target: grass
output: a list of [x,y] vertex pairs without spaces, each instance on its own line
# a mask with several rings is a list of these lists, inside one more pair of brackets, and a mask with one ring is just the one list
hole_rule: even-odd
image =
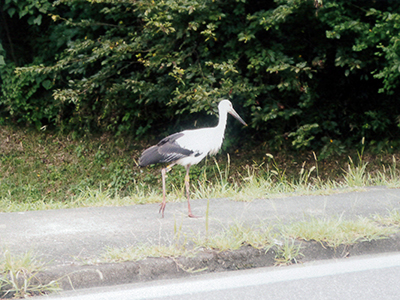
[[376,240],[384,238],[398,231],[398,228],[393,227],[383,226],[368,218],[360,218],[354,221],[352,220],[343,220],[340,218],[320,219],[311,217],[309,219],[287,225],[282,228],[283,235],[289,237],[306,241],[316,241],[325,246],[336,248],[340,245],[351,245],[358,242]]
[[[97,139],[77,141],[66,137],[60,137],[43,133],[14,131],[9,128],[3,128],[0,137],[7,142],[2,144],[1,167],[3,176],[0,186],[1,195],[0,210],[8,211],[106,205],[124,205],[159,201],[159,167],[139,169],[132,157],[138,157],[142,148],[120,140],[114,140],[106,136]],[[328,191],[346,185],[341,181],[321,180],[315,153],[313,153],[314,159],[313,165],[307,168],[308,163],[303,162],[298,175],[287,173],[286,169],[279,168],[279,164],[271,154],[262,157],[259,163],[247,164],[243,167],[231,166],[230,156],[225,160],[220,155],[219,159],[192,168],[191,177],[193,197],[199,198],[222,197],[233,197],[237,200],[246,200],[267,197],[296,192],[301,193],[318,193],[318,191]],[[177,167],[169,174],[168,181],[174,187],[170,193],[173,198],[183,199],[184,190],[183,175],[184,170]],[[378,177],[387,182],[393,181],[393,174],[398,172],[397,168],[389,167],[381,170]],[[348,182],[347,186],[359,185]],[[351,178],[352,173],[348,173],[346,178]]]
[[[119,248],[107,247],[102,256],[95,260],[95,263],[130,261],[137,261],[152,257],[176,258],[181,257],[194,257],[198,252],[208,249],[218,251],[234,251],[246,245],[267,251],[275,250],[275,265],[286,265],[301,262],[303,242],[310,241],[320,242],[324,247],[336,248],[340,245],[351,245],[359,242],[383,239],[400,230],[400,215],[398,211],[389,211],[386,216],[375,215],[370,218],[361,218],[357,220],[343,220],[339,218],[323,219],[311,218],[288,224],[276,224],[272,226],[263,222],[250,226],[239,222],[235,222],[220,232],[211,234],[208,232],[203,236],[192,237],[192,233],[183,233],[181,227],[175,224],[175,235],[173,241],[168,245],[141,244],[134,246]],[[7,249],[0,260],[0,297],[11,297],[22,298],[27,296],[44,294],[59,290],[57,282],[52,282],[48,284],[40,284],[36,276],[45,266],[29,252],[21,256],[13,256]],[[190,272],[196,272],[202,270],[184,270]]]
[[[137,159],[145,146],[132,140],[105,135],[88,139],[74,139],[68,136],[60,136],[49,133],[17,129],[3,125],[0,129],[0,179],[0,211],[5,212],[94,206],[129,205],[159,202],[161,197],[160,166],[138,168]],[[290,194],[325,194],[372,185],[386,185],[390,187],[400,187],[398,160],[399,154],[390,155],[386,154],[376,155],[355,153],[356,159],[339,157],[319,161],[316,152],[273,155],[263,150],[261,145],[259,149],[234,151],[234,155],[219,155],[191,168],[191,186],[192,198],[216,198],[227,197],[239,201],[250,201],[257,198],[281,197]],[[168,201],[184,201],[184,169],[177,165],[167,177]]]
[[360,242],[384,239],[400,231],[400,214],[398,210],[388,211],[387,216],[374,215],[369,218],[361,218],[354,220],[344,220],[340,217],[324,218],[316,218],[312,217],[299,221],[286,224],[274,224],[274,226],[262,222],[250,226],[239,222],[234,223],[218,233],[210,234],[207,230],[204,236],[192,236],[192,233],[183,233],[179,227],[175,232],[175,238],[168,246],[145,244],[122,248],[107,248],[99,261],[101,262],[134,261],[142,260],[148,257],[163,257],[176,258],[182,256],[190,257],[195,255],[200,251],[208,250],[223,251],[234,251],[248,244],[257,249],[262,249],[267,252],[273,249],[275,253],[275,265],[284,265],[297,263],[303,255],[301,251],[304,242],[315,241],[320,243],[324,247],[329,247],[335,249],[341,245],[353,245]]
[[197,248],[210,249],[219,251],[236,250],[245,245],[249,245],[255,248],[260,249],[264,248],[269,244],[272,239],[273,227],[264,224],[260,224],[256,226],[250,226],[242,223],[236,222],[217,234],[192,237],[191,240]]
[[340,217],[322,218],[309,217],[303,220],[286,224],[275,223],[271,225],[262,221],[258,224],[248,225],[237,221],[217,233],[209,234],[209,202],[208,200],[205,219],[205,234],[195,236],[182,232],[182,227],[175,222],[174,229],[174,239],[168,246],[145,244],[122,248],[107,248],[99,262],[132,261],[144,260],[148,257],[161,257],[176,258],[182,256],[190,257],[194,256],[200,251],[208,250],[223,251],[233,251],[247,245],[257,249],[263,249],[267,252],[274,248],[275,254],[275,265],[286,265],[296,263],[303,256],[301,252],[302,242],[315,241],[320,243],[324,247],[330,247],[335,249],[341,245],[353,245],[360,242],[384,239],[400,231],[400,212],[396,210],[390,210],[386,216],[374,215],[369,218],[359,218],[355,220],[344,220]]
[[[153,166],[143,169],[138,167],[137,160],[146,145],[136,142],[132,139],[107,135],[79,139],[25,129],[1,126],[0,134],[0,212],[103,206],[119,206],[159,202],[161,198],[160,166]],[[400,153],[386,153],[374,154],[364,152],[364,140],[361,153],[354,152],[345,157],[333,156],[329,159],[319,160],[315,152],[272,154],[261,146],[255,149],[232,149],[233,155],[219,155],[191,168],[191,186],[192,198],[219,198],[226,197],[239,201],[285,196],[289,194],[327,194],[374,185],[385,185],[392,188],[400,188],[400,171],[397,163]],[[194,237],[182,232],[182,228],[175,223],[175,237],[170,245],[159,245],[143,244],[120,249],[108,248],[99,261],[139,260],[149,257],[167,257],[192,256],[202,249],[211,249],[219,251],[231,251],[247,245],[267,251],[274,247],[276,255],[276,265],[295,263],[301,258],[301,242],[313,240],[333,249],[342,243],[348,245],[363,241],[384,238],[397,231],[400,224],[400,212],[391,210],[388,215],[350,221],[339,219],[310,219],[289,224],[272,226],[263,223],[249,226],[238,222],[215,234],[208,233],[208,210],[206,216],[206,235]],[[49,292],[58,288],[55,282],[42,286],[35,276],[44,266],[30,253],[20,256],[14,256],[5,250],[0,260],[0,297],[8,296],[23,297]],[[168,201],[184,201],[184,168],[176,167],[167,175]]]
[[36,276],[44,268],[44,264],[35,258],[31,252],[28,252],[20,256],[12,255],[8,250],[4,250],[0,259],[0,297],[5,297],[24,298],[35,295],[42,295],[60,290],[57,282],[52,282],[42,285]]
[[379,223],[388,226],[395,226],[400,227],[400,211],[395,209],[389,211],[387,216],[375,215],[372,217]]
[[297,244],[295,239],[285,239],[283,243],[276,248],[275,265],[284,265],[297,264],[300,257],[305,256],[299,251],[301,251],[302,245],[301,243]]
[[180,256],[190,257],[195,255],[200,251],[208,250],[225,251],[231,251],[239,249],[244,245],[249,245],[258,249],[265,249],[271,245],[272,237],[274,235],[272,227],[261,224],[257,226],[248,226],[237,222],[220,232],[212,234],[207,233],[203,236],[197,236],[193,237],[192,234],[183,233],[180,228],[175,234],[174,240],[168,245],[162,245],[142,244],[135,246],[119,248],[106,248],[104,253],[101,257],[99,261],[104,262],[129,261],[135,261],[142,260],[148,257],[161,257],[176,258]]

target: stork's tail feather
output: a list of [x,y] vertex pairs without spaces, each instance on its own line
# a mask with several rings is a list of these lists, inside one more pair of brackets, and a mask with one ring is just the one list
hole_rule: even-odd
[[157,146],[152,146],[144,151],[141,156],[139,160],[139,166],[143,167],[148,165],[155,164],[161,162],[162,162],[164,157],[159,153],[158,148]]

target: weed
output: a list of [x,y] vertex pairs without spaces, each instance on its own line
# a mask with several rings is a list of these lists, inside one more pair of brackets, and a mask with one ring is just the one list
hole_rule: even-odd
[[385,226],[391,226],[400,227],[400,211],[396,209],[394,209],[389,211],[387,216],[375,215],[374,214],[373,219],[377,221],[379,223]]
[[43,269],[44,265],[33,256],[31,252],[28,252],[23,255],[19,256],[12,255],[9,250],[5,250],[2,255],[0,262],[0,297],[10,297],[23,298],[34,295],[40,295],[60,290],[58,283],[54,281],[47,284],[41,284],[39,279],[37,278],[37,274]]
[[368,162],[363,162],[360,156],[360,160],[358,166],[357,164],[356,166],[350,156],[349,159],[348,170],[343,172],[345,172],[344,177],[345,183],[346,181],[347,186],[352,187],[360,187],[365,186],[369,183],[370,177],[366,172],[366,168],[368,164]]
[[314,166],[312,166],[309,170],[305,170],[305,166],[306,162],[303,162],[301,169],[299,174],[298,185],[308,185],[312,172],[317,168]]
[[[118,140],[106,135],[79,140],[75,140],[69,136],[59,136],[44,132],[26,131],[3,126],[0,131],[0,174],[0,211],[4,212],[89,206],[127,205],[159,202],[161,198],[160,167],[156,166],[140,169],[132,156],[137,158],[144,147],[124,140]],[[191,168],[191,198],[229,198],[240,201],[284,196],[288,194],[324,194],[331,193],[338,188],[349,188],[368,185],[385,185],[392,187],[400,187],[400,174],[395,155],[390,156],[392,162],[384,163],[381,157],[377,166],[377,160],[367,156],[362,148],[356,164],[350,157],[347,168],[343,170],[344,161],[318,161],[315,151],[306,156],[292,157],[288,154],[286,158],[268,153],[256,158],[252,150],[247,154],[235,153],[235,158],[221,155]],[[168,191],[168,201],[185,201],[184,169],[177,166],[168,174],[167,186],[173,188]],[[367,167],[373,171],[367,173]]]
[[298,263],[298,259],[300,256],[304,256],[300,251],[302,247],[301,248],[301,243],[296,244],[296,241],[293,239],[285,239],[282,245],[276,245],[276,248],[275,265],[285,265],[296,264]]
[[182,231],[182,226],[175,223],[174,230],[174,241],[167,245],[155,245],[145,244],[124,248],[107,248],[101,260],[106,262],[115,261],[140,260],[150,257],[163,257],[176,258],[180,256],[190,257],[196,255],[200,249],[210,249],[218,251],[229,251],[238,249],[245,245],[249,245],[257,249],[263,249],[267,252],[272,249],[276,250],[275,265],[285,265],[297,263],[300,257],[305,256],[301,253],[302,245],[301,241],[315,241],[320,243],[324,246],[336,248],[341,245],[351,245],[359,242],[383,239],[394,233],[399,231],[400,213],[395,210],[390,212],[387,217],[375,216],[371,219],[367,218],[360,218],[356,220],[344,220],[340,218],[320,219],[311,217],[302,221],[278,225],[274,227],[262,222],[258,224],[248,225],[237,221],[218,233],[210,234],[208,227],[208,216],[205,223],[206,228],[204,236],[200,235],[187,237]]
[[223,231],[213,235],[208,234],[205,238],[200,236],[191,239],[197,247],[202,248],[214,249],[219,251],[234,250],[238,249],[246,244],[259,249],[267,247],[270,243],[272,232],[272,227],[263,224],[258,226],[249,226],[239,222],[235,222],[233,224],[223,230]]
[[336,248],[340,245],[350,245],[362,241],[368,241],[386,238],[389,235],[396,231],[393,227],[388,227],[380,226],[371,220],[366,218],[360,218],[354,221],[350,220],[342,220],[341,218],[321,219],[311,217],[311,218],[303,221],[295,222],[282,227],[282,236],[309,241],[311,240],[319,242],[323,245],[330,247]]
[[205,236],[192,237],[188,238],[182,231],[182,227],[177,225],[175,221],[174,230],[174,240],[168,245],[158,245],[144,244],[123,248],[114,248],[110,247],[106,248],[105,252],[101,257],[100,261],[106,262],[127,261],[135,261],[142,260],[148,257],[164,257],[175,258],[181,256],[192,257],[201,249],[211,249],[219,251],[235,250],[245,245],[250,245],[258,249],[267,248],[271,243],[273,232],[273,228],[264,224],[257,226],[247,226],[239,222],[236,222],[221,232],[211,235],[206,228],[206,232]]
[[399,188],[400,186],[400,176],[399,171],[397,168],[397,162],[395,157],[393,154],[392,159],[392,164],[388,166],[383,165],[382,168],[384,170],[380,171],[378,170],[373,178],[374,184],[377,185],[383,185],[387,186],[391,188]]

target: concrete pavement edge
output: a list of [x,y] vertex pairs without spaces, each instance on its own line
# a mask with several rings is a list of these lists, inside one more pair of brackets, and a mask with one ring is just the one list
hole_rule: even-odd
[[[221,251],[207,250],[201,251],[194,257],[162,258],[149,258],[139,261],[133,261],[113,263],[103,263],[92,265],[54,265],[37,274],[36,278],[42,285],[56,280],[63,290],[69,290],[125,284],[154,280],[184,277],[207,272],[217,272],[264,267],[273,267],[276,263],[277,247],[273,247],[267,251],[260,249],[256,249],[248,245],[244,245],[240,249],[232,251]],[[387,238],[361,242],[351,245],[341,245],[335,249],[325,246],[318,242],[303,242],[295,241],[302,244],[297,263],[302,263],[315,260],[334,259],[344,259],[348,257],[389,252],[400,252],[400,232]]]

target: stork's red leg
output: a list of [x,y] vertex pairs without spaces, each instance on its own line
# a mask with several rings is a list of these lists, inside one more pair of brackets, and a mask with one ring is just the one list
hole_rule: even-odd
[[159,214],[161,211],[162,215],[162,219],[164,216],[164,212],[166,205],[166,191],[165,182],[166,172],[166,168],[164,168],[161,170],[162,176],[162,180],[163,196],[163,200],[161,204],[160,205]]
[[190,165],[189,165],[187,166],[186,167],[186,173],[185,180],[186,190],[188,205],[188,216],[191,218],[198,218],[198,217],[192,214],[190,204],[190,186],[189,182],[190,178],[189,175]]

